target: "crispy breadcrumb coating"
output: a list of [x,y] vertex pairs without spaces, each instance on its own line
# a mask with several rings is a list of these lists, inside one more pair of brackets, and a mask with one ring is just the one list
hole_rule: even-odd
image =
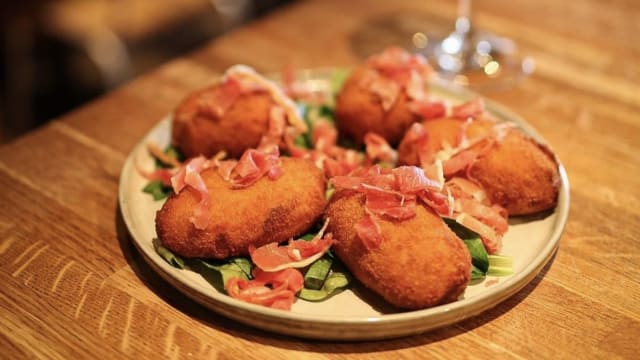
[[416,206],[416,217],[403,221],[379,220],[383,239],[380,246],[372,250],[367,250],[355,231],[354,226],[365,214],[364,205],[364,195],[345,190],[334,194],[324,215],[330,219],[327,231],[333,234],[336,242],[333,248],[335,252],[359,281],[396,307],[406,309],[421,309],[457,300],[464,291],[470,280],[471,259],[466,246],[431,209],[423,205]]
[[171,195],[156,216],[156,231],[160,241],[164,246],[180,256],[223,259],[232,256],[247,255],[249,245],[259,246],[272,242],[281,242],[304,233],[319,219],[326,204],[325,193],[325,182],[322,172],[307,160],[281,157],[283,173],[276,181],[264,177],[248,188],[232,190],[229,183],[222,178],[214,168],[203,171],[201,175],[207,187],[211,201],[211,208],[208,226],[203,230],[196,229],[189,219],[199,199],[199,194],[190,187],[186,187],[178,194]]
[[210,157],[223,150],[232,158],[239,158],[246,149],[257,147],[262,137],[268,131],[270,111],[273,103],[270,95],[266,92],[246,93],[239,96],[220,117],[210,111],[203,110],[202,104],[218,84],[195,92],[186,97],[175,110],[172,131],[172,141],[182,152],[187,157],[194,157],[200,155]]

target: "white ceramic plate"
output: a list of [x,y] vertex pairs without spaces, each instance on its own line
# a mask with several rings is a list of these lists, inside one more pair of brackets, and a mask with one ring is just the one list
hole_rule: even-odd
[[[170,283],[185,294],[216,312],[251,326],[279,333],[301,337],[336,340],[367,340],[397,337],[419,333],[460,321],[478,314],[498,304],[518,291],[534,278],[551,258],[556,249],[567,219],[569,204],[569,185],[564,167],[560,164],[561,186],[557,208],[550,214],[542,218],[515,219],[510,221],[511,225],[503,241],[502,254],[514,257],[514,274],[507,277],[488,277],[484,282],[468,287],[462,299],[452,303],[418,311],[398,312],[391,309],[379,298],[357,285],[323,302],[317,303],[308,302],[298,299],[290,311],[275,310],[239,301],[220,293],[197,273],[176,269],[168,264],[155,252],[152,240],[156,237],[154,221],[156,211],[163,205],[141,191],[147,181],[136,171],[135,163],[146,169],[153,169],[153,160],[144,146],[150,140],[163,147],[169,144],[171,120],[169,116],[164,119],[144,137],[127,158],[121,174],[119,192],[119,201],[124,220],[133,238],[134,243],[150,266]],[[546,143],[525,121],[503,107],[487,101],[487,110],[500,120],[513,122],[540,142]],[[329,91],[331,74],[330,69],[302,71],[299,78],[317,91]],[[433,93],[455,102],[461,102],[474,97],[473,93],[441,83],[436,83],[431,86]]]

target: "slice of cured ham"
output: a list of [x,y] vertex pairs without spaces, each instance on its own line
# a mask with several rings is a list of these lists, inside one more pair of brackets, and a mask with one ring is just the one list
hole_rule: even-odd
[[295,269],[289,268],[276,272],[266,272],[259,269],[254,269],[252,281],[239,278],[228,279],[225,289],[228,295],[234,298],[250,303],[283,310],[290,310],[295,298],[295,294],[303,288],[304,284],[304,279],[301,273]]
[[188,186],[194,189],[200,197],[200,199],[194,210],[190,220],[194,225],[196,229],[205,229],[208,224],[210,204],[210,199],[208,190],[200,174],[204,170],[211,167],[212,163],[201,155],[190,160],[183,165],[171,179],[171,183],[174,191],[177,195],[184,187]]
[[290,240],[287,245],[281,246],[277,243],[269,243],[258,248],[250,247],[249,252],[252,260],[257,267],[264,271],[271,272],[279,271],[288,268],[301,268],[309,265],[324,255],[330,248],[334,242],[330,234],[323,236],[329,220],[327,220],[318,234],[313,239],[309,240],[297,239],[299,240]]

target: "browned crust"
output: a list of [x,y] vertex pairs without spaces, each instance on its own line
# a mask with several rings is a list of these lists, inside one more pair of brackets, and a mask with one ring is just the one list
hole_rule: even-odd
[[470,179],[477,183],[485,189],[491,201],[505,207],[510,215],[520,215],[531,214],[556,207],[560,184],[560,178],[557,164],[550,152],[530,138],[515,130],[510,132],[502,142],[497,144],[489,153],[474,163],[469,172]]
[[250,93],[241,95],[225,112],[220,118],[208,112],[200,110],[201,104],[210,92],[214,90],[217,85],[194,92],[186,97],[175,110],[172,131],[172,141],[188,157],[202,155],[210,157],[223,150],[227,152],[228,156],[234,158],[239,158],[247,148],[255,148],[259,143],[263,134],[267,131],[269,122],[269,114],[273,101],[268,93]]
[[363,194],[339,192],[332,198],[325,215],[330,221],[327,231],[332,233],[337,240],[333,248],[335,252],[359,281],[396,307],[407,309],[420,309],[457,300],[464,291],[470,279],[470,256],[465,245],[448,227],[443,220],[428,208],[421,205],[417,207],[417,215],[409,220],[398,222],[384,220],[380,222],[383,240],[379,248],[369,251],[364,246],[354,230],[354,226],[364,215],[364,198]]
[[231,190],[228,182],[222,179],[214,169],[205,170],[202,174],[211,198],[211,211],[208,227],[203,230],[197,230],[189,220],[200,196],[188,186],[178,194],[171,195],[156,216],[156,232],[162,244],[175,253],[184,257],[223,258],[248,254],[249,245],[259,246],[271,242],[281,242],[302,234],[310,228],[321,215],[326,204],[324,178],[322,172],[305,159],[282,158],[283,175],[275,181],[263,178],[249,188],[237,190]]

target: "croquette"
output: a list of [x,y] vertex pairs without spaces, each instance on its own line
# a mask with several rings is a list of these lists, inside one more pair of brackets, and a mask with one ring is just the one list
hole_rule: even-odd
[[[482,154],[472,163],[465,176],[483,188],[492,202],[505,208],[512,216],[532,214],[555,207],[560,184],[557,164],[552,154],[544,147],[515,129],[510,129],[502,140],[497,142],[490,150]],[[427,152],[434,153],[443,149],[445,142],[455,147],[461,135],[463,120],[447,118],[421,122],[427,137]],[[398,155],[399,163],[403,165],[421,165],[418,156],[416,144],[408,141],[408,136],[399,144]],[[490,132],[494,122],[486,120],[478,120],[470,123],[466,128],[466,137],[470,140]]]
[[392,305],[404,309],[421,309],[457,300],[463,293],[469,282],[471,261],[469,252],[464,244],[448,227],[441,218],[428,207],[421,204],[416,207],[416,216],[408,220],[400,221],[379,220],[383,240],[379,247],[369,250],[363,244],[353,227],[365,214],[364,204],[365,195],[344,190],[334,193],[324,216],[330,219],[327,232],[332,233],[336,242],[333,248],[336,254],[360,282],[381,296]]
[[[409,99],[405,91],[400,91],[388,111],[384,109],[380,97],[369,89],[361,84],[364,77],[377,76],[376,70],[364,65],[352,73],[345,83],[336,100],[335,113],[337,125],[340,134],[349,138],[358,144],[363,144],[364,136],[367,132],[373,132],[381,136],[393,146],[398,144],[408,127],[413,123],[420,120],[420,116],[415,114],[408,108]],[[392,80],[379,80],[391,83]]]
[[326,204],[324,178],[322,172],[307,160],[281,157],[283,174],[275,181],[264,177],[249,187],[242,189],[231,189],[229,183],[223,179],[215,169],[204,170],[201,174],[209,193],[211,206],[208,226],[203,230],[196,229],[190,221],[193,211],[200,199],[200,194],[190,187],[186,187],[178,193],[170,196],[156,216],[156,231],[162,245],[181,256],[189,258],[196,257],[221,259],[233,256],[247,255],[250,244],[257,247],[272,242],[281,242],[304,233],[319,219]]
[[270,112],[273,102],[271,96],[265,92],[250,92],[239,95],[227,109],[221,115],[210,109],[217,104],[207,104],[217,101],[221,85],[217,84],[195,92],[186,97],[175,110],[172,131],[172,141],[187,158],[202,155],[210,157],[223,150],[232,158],[239,158],[246,149],[257,147],[263,135],[268,131]]
[[475,161],[468,171],[468,178],[483,187],[492,202],[505,208],[510,215],[522,215],[531,214],[550,209],[556,206],[560,183],[560,179],[556,162],[552,154],[541,145],[517,131],[510,131],[503,141],[498,143],[484,156]]

